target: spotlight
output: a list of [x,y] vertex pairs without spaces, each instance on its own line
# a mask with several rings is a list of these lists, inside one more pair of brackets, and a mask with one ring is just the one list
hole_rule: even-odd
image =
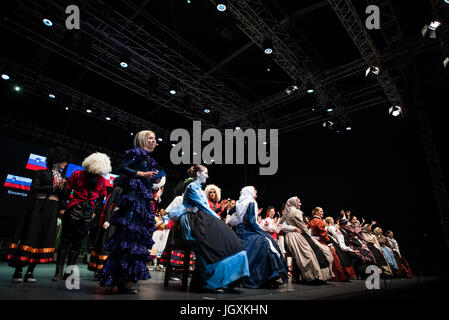
[[92,113],[92,110],[90,109],[86,109],[87,114],[88,113]]
[[299,89],[296,85],[293,85],[289,86],[289,87],[285,89],[285,93],[288,95],[289,95],[298,90]]
[[53,94],[51,92],[49,95],[49,98],[54,99],[57,97]]
[[332,109],[331,107],[326,110],[328,113],[329,113],[333,111],[333,107]]
[[273,47],[272,40],[270,38],[266,37],[263,42],[263,47],[265,55],[266,54],[271,54],[273,51]]
[[238,126],[234,128],[236,129],[234,130],[238,130],[242,129]]
[[445,67],[446,69],[449,63],[449,57],[446,57],[444,61],[443,62],[444,69]]
[[3,80],[9,80],[10,78],[8,74],[2,74],[1,77]]
[[106,120],[109,121],[112,119],[109,117],[105,117]]
[[133,136],[134,134],[135,133],[131,132],[130,135]]
[[171,144],[172,147],[175,147],[177,145],[175,144]]
[[170,84],[169,89],[170,94],[172,95],[176,95],[177,93],[177,87],[175,83],[174,82],[173,80]]
[[436,38],[436,30],[441,24],[442,23],[436,20],[435,20],[426,25],[422,28],[422,35],[425,39],[425,37],[432,38]]
[[370,75],[375,75],[377,76],[379,74],[380,70],[379,68],[375,66],[372,66],[368,68],[367,69],[365,73],[365,77],[368,77]]
[[69,110],[69,107],[66,107],[65,110]]
[[347,130],[345,131],[351,131],[352,129],[352,127],[351,126],[347,126],[345,129]]
[[187,0],[187,3],[190,4],[191,4],[191,0]]
[[120,61],[120,66],[123,68],[127,68],[128,67],[128,63],[127,63],[123,61],[121,63]]
[[208,108],[204,109],[205,114],[206,113],[210,113],[210,109],[206,109]]
[[397,117],[401,115],[402,113],[402,108],[399,106],[396,105],[389,108],[389,114],[394,117]]
[[22,91],[22,87],[21,87],[17,84],[16,84],[13,89],[14,89],[15,92],[21,92]]
[[48,27],[52,27],[53,25],[52,21],[48,19],[44,19],[42,20],[44,25]]
[[164,140],[162,138],[158,138],[158,141],[161,142]]
[[217,5],[217,10],[221,12],[222,12],[226,11],[227,7],[227,1],[221,0],[220,0],[218,4]]
[[323,122],[323,127],[330,129],[331,129],[335,126],[335,122],[329,120],[325,120],[327,121]]
[[267,142],[265,141],[264,140],[263,145],[267,145]]

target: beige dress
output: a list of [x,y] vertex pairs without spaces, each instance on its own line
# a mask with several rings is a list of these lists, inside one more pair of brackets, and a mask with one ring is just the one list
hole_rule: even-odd
[[[296,232],[288,232],[285,236],[285,242],[293,256],[301,272],[303,280],[308,281],[312,281],[318,279],[324,281],[328,280],[334,277],[332,270],[333,256],[331,251],[327,246],[323,245],[316,240],[312,238],[312,240],[321,250],[329,263],[328,267],[321,269],[316,256],[312,248],[302,234]],[[295,208],[290,208],[286,210],[285,219],[287,224],[298,228],[307,233],[307,227],[303,220],[303,212]]]

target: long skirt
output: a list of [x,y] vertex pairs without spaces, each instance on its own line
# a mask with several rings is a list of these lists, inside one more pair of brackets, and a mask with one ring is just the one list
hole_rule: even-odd
[[149,198],[150,193],[141,189],[139,193],[134,191],[128,193],[124,192],[117,201],[117,205],[120,209],[115,213],[111,220],[111,224],[116,227],[114,234],[110,240],[106,243],[105,248],[110,254],[103,267],[102,274],[101,285],[111,287],[124,285],[131,282],[135,283],[139,280],[145,280],[151,278],[147,265],[147,263],[151,260],[149,250],[153,244],[152,235],[155,229],[155,215],[154,210]]
[[375,257],[377,264],[378,267],[382,269],[383,273],[388,276],[394,275],[393,274],[391,268],[389,264],[385,258],[383,253],[384,252],[379,249],[372,243],[367,243],[367,245]]
[[235,227],[235,232],[244,244],[248,259],[250,273],[250,277],[245,279],[242,284],[247,288],[259,288],[275,280],[280,279],[285,283],[288,281],[288,268],[282,253],[276,242],[269,234],[262,235],[250,229],[249,227],[242,223]]
[[318,280],[327,281],[334,277],[331,266],[333,261],[333,256],[328,247],[322,245],[317,241],[311,238],[308,234],[302,233],[300,234],[296,232],[290,232],[285,235],[285,242],[294,259],[296,264],[299,268],[302,276],[305,281],[311,281]]
[[99,230],[95,241],[93,250],[91,252],[90,260],[88,264],[88,270],[95,272],[101,271],[103,267],[105,262],[109,256],[109,251],[105,250],[105,245],[112,237],[116,228],[111,224],[108,229],[104,229],[101,225]]
[[200,274],[200,285],[206,289],[217,289],[225,287],[238,285],[244,278],[249,276],[249,269],[247,255],[243,244],[234,232],[221,220],[204,211],[199,211],[195,213],[190,212],[180,217],[181,228],[183,231],[183,236],[186,241],[192,245],[196,258],[195,266],[197,274]]
[[35,198],[31,200],[25,215],[21,218],[15,233],[13,240],[10,244],[6,258],[10,266],[17,267],[29,264],[40,264],[49,263],[54,261],[58,207],[58,201],[46,199]]
[[384,255],[386,259],[390,265],[393,269],[398,270],[398,266],[395,259],[394,255],[391,249],[387,247],[383,246],[382,249],[384,253]]

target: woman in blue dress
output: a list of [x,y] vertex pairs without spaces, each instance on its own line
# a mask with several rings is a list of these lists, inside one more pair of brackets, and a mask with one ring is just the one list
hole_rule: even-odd
[[194,165],[187,172],[189,176],[196,179],[185,188],[182,204],[171,209],[169,213],[171,219],[179,220],[183,238],[191,245],[196,257],[195,268],[190,285],[191,291],[207,291],[220,292],[224,289],[231,289],[240,284],[243,279],[249,276],[248,260],[243,244],[233,231],[220,218],[209,206],[205,193],[200,186],[205,183],[208,177],[208,171],[206,167],[201,165]]
[[274,288],[288,281],[288,269],[286,263],[276,242],[270,235],[261,229],[257,223],[258,206],[255,200],[257,196],[257,190],[251,186],[247,186],[241,190],[239,199],[234,207],[236,212],[232,215],[229,224],[234,226],[234,230],[238,236],[243,242],[247,253],[250,271],[250,277],[243,281],[243,286],[249,288],[259,288],[263,287]]
[[134,141],[135,148],[126,151],[126,157],[120,167],[121,181],[120,185],[122,191],[115,204],[119,208],[111,220],[111,224],[115,226],[115,232],[112,238],[106,243],[105,248],[110,254],[104,265],[101,285],[111,287],[117,286],[119,293],[135,294],[139,291],[132,286],[139,280],[145,280],[151,277],[146,265],[150,259],[149,249],[153,244],[152,235],[155,229],[155,216],[153,190],[153,183],[157,183],[157,164],[150,154],[156,146],[156,137],[153,131],[146,130],[136,134]]

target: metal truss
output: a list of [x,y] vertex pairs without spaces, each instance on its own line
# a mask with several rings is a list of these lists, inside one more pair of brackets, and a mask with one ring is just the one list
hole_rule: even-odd
[[387,70],[383,66],[381,57],[369,36],[354,7],[350,0],[328,0],[328,1],[353,41],[360,53],[368,66],[375,66],[379,67],[381,71],[377,78],[378,81],[391,105],[401,105],[404,111],[405,106],[401,103],[402,99],[394,81]]
[[[114,11],[102,2],[88,3],[83,9],[83,21],[81,29],[82,37],[78,34],[73,33],[74,40],[79,42],[86,48],[81,48],[81,55],[76,49],[65,47],[48,39],[37,32],[41,28],[36,11],[37,4],[30,6],[24,2],[20,2],[20,14],[3,22],[5,27],[28,38],[69,59],[139,94],[192,120],[202,120],[205,124],[210,126],[214,124],[213,120],[202,111],[206,108],[211,109],[215,114],[219,114],[219,120],[222,125],[238,124],[243,127],[251,125],[236,105],[237,96],[211,77],[149,34],[127,18]],[[191,107],[183,106],[173,97],[169,95],[168,89],[174,80],[178,85],[190,98]],[[148,79],[156,76],[159,80],[159,86],[165,90],[151,93],[148,89]],[[46,9],[52,9],[54,15],[63,13],[64,6],[54,1]],[[129,55],[129,66],[125,72],[119,67],[119,63],[124,53]],[[64,23],[53,25],[61,33],[67,33]],[[239,100],[242,109],[247,103],[243,100]]]
[[[85,114],[87,109],[91,110],[90,116],[123,129],[127,132],[134,133],[141,130],[153,130],[158,137],[162,137],[165,141],[169,141],[170,135],[170,131],[126,112],[119,108],[110,105],[72,88],[61,83],[45,77],[37,72],[16,64],[12,62],[0,57],[0,65],[5,66],[14,74],[14,78],[27,88],[27,92],[44,98],[48,93],[54,93],[56,97],[55,99],[46,98],[51,102],[60,104],[64,107],[68,107],[72,110]],[[106,117],[111,119],[107,121]]]

